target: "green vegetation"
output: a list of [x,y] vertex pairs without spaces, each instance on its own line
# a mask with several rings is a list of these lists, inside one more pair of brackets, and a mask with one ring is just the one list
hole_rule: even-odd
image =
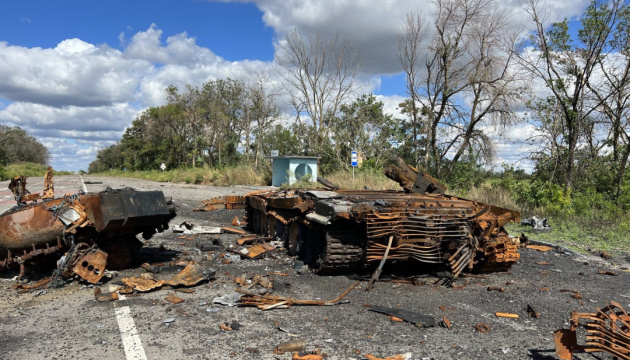
[[[627,251],[630,244],[630,105],[630,5],[620,0],[593,0],[580,18],[577,31],[569,33],[568,20],[547,24],[545,10],[536,0],[524,3],[534,30],[527,37],[514,33],[510,14],[504,13],[497,0],[476,2],[435,0],[441,10],[435,17],[416,13],[406,16],[398,34],[398,58],[405,74],[407,96],[399,105],[401,119],[384,112],[384,105],[374,94],[357,95],[357,63],[352,44],[337,37],[328,40],[318,33],[308,38],[290,32],[277,50],[276,61],[284,71],[286,102],[278,105],[280,90],[264,75],[253,76],[249,82],[229,79],[210,80],[200,87],[189,85],[182,90],[171,86],[166,91],[167,105],[148,109],[135,119],[118,143],[99,151],[88,172],[178,182],[223,185],[261,185],[271,183],[267,157],[273,148],[283,155],[319,156],[320,175],[345,188],[398,189],[397,185],[381,175],[382,169],[399,157],[447,183],[454,194],[518,210],[526,217],[536,215],[549,218],[555,232],[535,237],[569,244],[576,247]],[[505,133],[526,133],[531,151],[524,155],[534,166],[532,174],[510,168],[488,170],[494,163],[496,141]],[[349,166],[351,150],[360,151],[363,161],[353,181]],[[546,88],[527,89],[522,80],[531,77]],[[293,118],[281,118],[279,107],[293,108]],[[312,179],[302,179],[296,186],[313,187]],[[426,41],[449,46],[422,46]],[[162,163],[166,164],[167,172],[158,171]],[[509,227],[514,231],[523,230],[518,226]]]
[[[9,165],[4,168],[4,173],[0,167],[0,176],[2,180],[6,180],[14,176],[23,175],[27,177],[33,177],[44,176],[47,170],[47,165],[29,162],[22,162],[20,163],[14,163]],[[53,171],[53,175],[67,175],[72,174],[72,172],[64,171]]]
[[155,181],[192,184],[200,184],[220,186],[243,185],[251,185],[255,186],[266,185],[270,180],[270,172],[264,173],[260,173],[251,167],[239,165],[237,166],[218,168],[210,168],[206,166],[198,168],[176,169],[165,171],[156,170],[132,171],[115,170],[99,173],[99,175],[108,176],[137,178]]
[[[591,182],[590,178],[581,178],[576,184],[582,191],[567,191],[560,185],[550,182],[545,182],[539,179],[539,174],[529,175],[506,168],[501,174],[489,175],[488,179],[480,185],[468,189],[455,191],[456,195],[520,211],[523,218],[528,218],[534,215],[548,218],[553,229],[551,233],[539,234],[528,233],[530,228],[516,224],[510,224],[507,228],[513,235],[523,232],[530,238],[562,244],[583,251],[590,249],[595,250],[606,250],[618,253],[630,253],[630,198],[628,194],[630,179],[625,179],[624,192],[625,196],[618,200],[614,196],[614,190],[608,193],[598,192],[593,188],[583,186]],[[605,182],[598,186],[605,187]]]

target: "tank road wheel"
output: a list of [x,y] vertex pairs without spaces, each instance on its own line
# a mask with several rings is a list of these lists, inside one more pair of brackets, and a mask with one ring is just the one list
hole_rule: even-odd
[[256,234],[260,234],[261,230],[260,218],[260,214],[258,210],[253,210],[251,219],[252,225],[252,232]]
[[351,270],[361,266],[363,264],[365,249],[365,233],[360,226],[344,224],[341,226],[339,224],[328,228],[320,227],[320,231],[314,232],[317,236],[311,243],[317,256],[309,265],[310,265],[314,272],[319,274],[326,273]]
[[129,237],[107,240],[106,241],[102,248],[108,253],[106,268],[112,270],[123,270],[128,268],[132,265],[135,255],[142,244],[135,236],[129,236]]
[[274,216],[270,215],[268,215],[267,218],[267,225],[269,237],[270,236],[276,237],[276,219]]
[[247,230],[253,233],[255,233],[254,228],[254,214],[255,210],[253,208],[249,207],[247,207],[246,210],[246,218],[247,222],[246,227]]
[[302,240],[303,228],[305,226],[295,221],[290,223],[287,236],[286,246],[290,255],[293,256],[297,255],[300,249]]
[[267,215],[263,214],[265,213],[260,212],[259,215],[260,230],[260,234],[263,236],[267,236],[269,231],[268,224]]

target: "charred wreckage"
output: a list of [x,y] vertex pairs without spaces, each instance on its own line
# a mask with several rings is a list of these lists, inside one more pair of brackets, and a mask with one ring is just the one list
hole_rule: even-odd
[[253,192],[242,197],[228,197],[223,199],[226,208],[233,208],[240,202],[245,204],[248,228],[251,232],[282,239],[291,255],[297,255],[316,272],[321,273],[353,269],[371,263],[388,260],[406,261],[411,260],[431,264],[446,264],[455,277],[465,270],[499,270],[508,268],[519,259],[518,246],[528,240],[524,237],[510,237],[503,226],[508,223],[520,221],[520,214],[516,211],[444,194],[446,187],[437,180],[400,160],[398,166],[391,166],[385,170],[385,175],[401,185],[405,191],[381,191],[340,189],[322,179],[328,189],[316,190],[278,190]]
[[46,175],[43,195],[36,193],[31,195],[26,188],[26,177],[18,176],[11,180],[9,188],[14,194],[17,205],[0,215],[0,270],[20,266],[20,273],[18,279],[24,275],[25,265],[36,258],[54,254],[58,256],[57,268],[50,280],[53,286],[60,278],[76,274],[91,283],[96,283],[103,277],[105,269],[120,269],[128,267],[133,260],[134,253],[143,245],[135,236],[141,233],[145,239],[149,239],[156,233],[168,228],[169,220],[175,216],[175,208],[170,199],[166,199],[161,191],[136,191],[130,188],[115,190],[109,188],[99,193],[80,193],[68,195],[55,199],[52,178],[52,170],[50,167]]

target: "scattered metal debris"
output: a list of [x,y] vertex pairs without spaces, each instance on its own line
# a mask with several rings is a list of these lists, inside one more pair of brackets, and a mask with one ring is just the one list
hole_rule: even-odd
[[495,312],[495,316],[497,317],[506,318],[518,319],[519,317],[519,315],[518,314],[510,313],[499,312]]
[[317,349],[318,350],[308,351],[303,351],[297,352],[293,354],[291,359],[294,360],[322,360],[324,356],[328,356],[326,354],[321,352],[321,350]]
[[225,209],[229,210],[234,209],[241,209],[245,207],[245,198],[242,196],[226,196],[222,197],[214,198],[205,200],[195,208],[194,207],[193,211],[211,211]]
[[220,227],[210,227],[200,226],[192,224],[185,221],[183,223],[174,226],[172,230],[175,233],[181,233],[186,235],[203,234],[219,234],[222,232]]
[[237,331],[239,330],[241,325],[240,325],[238,321],[235,320],[230,323],[224,322],[219,325],[220,329],[224,331],[230,331],[234,330]]
[[[559,329],[554,332],[554,338],[557,356],[562,360],[572,360],[574,351],[597,352],[605,352],[614,356],[619,359],[630,360],[630,317],[620,304],[612,300],[607,306],[602,309],[597,308],[596,313],[586,313],[572,312],[570,319],[570,329]],[[586,341],[584,345],[578,345],[577,338],[577,330],[578,326],[584,328],[586,332]],[[585,320],[585,324],[580,322]]]
[[548,219],[546,218],[540,218],[535,215],[532,218],[528,219],[524,219],[521,221],[521,225],[530,226],[532,227],[531,231],[534,233],[544,233],[551,232],[552,229],[550,225],[547,223]]
[[122,293],[130,293],[134,291],[145,292],[160,288],[165,285],[174,286],[193,286],[203,281],[209,280],[215,276],[216,272],[212,269],[204,269],[201,265],[194,261],[190,261],[186,267],[173,277],[165,280],[157,279],[146,279],[139,277],[124,278],[120,280],[127,286],[119,291]]
[[535,310],[530,304],[528,304],[526,310],[529,316],[530,316],[537,319],[540,317],[540,313]]
[[230,233],[239,234],[246,234],[246,231],[239,229],[228,227],[220,227],[221,231]]
[[367,310],[394,316],[408,322],[420,327],[434,327],[436,323],[435,319],[431,316],[424,315],[414,312],[402,309],[382,306],[375,306],[373,305]]
[[177,304],[181,303],[185,301],[184,299],[173,294],[169,294],[164,300],[169,302],[173,304]]
[[613,271],[607,270],[598,270],[598,272],[596,273],[603,275],[615,276],[619,276],[619,274]]
[[411,359],[413,354],[411,353],[406,353],[404,354],[397,354],[389,357],[383,358],[379,358],[371,354],[364,354],[364,355],[367,360],[409,360]]
[[536,250],[543,252],[545,252],[556,249],[554,247],[545,245],[540,245],[528,244],[527,243],[526,248]]
[[478,323],[475,325],[475,329],[479,332],[483,333],[487,333],[490,329],[491,328],[487,325],[483,323]]
[[115,292],[103,293],[101,289],[95,286],[94,291],[94,295],[96,300],[100,302],[106,302],[119,300],[119,296],[117,292]]
[[297,352],[302,351],[306,349],[306,341],[303,339],[293,339],[295,340],[290,340],[282,343],[274,347],[274,354],[283,354],[286,352]]
[[[294,305],[305,305],[328,306],[337,304],[355,287],[360,283],[357,281],[351,285],[351,286],[335,299],[327,301],[319,300],[302,300],[268,294],[266,295],[261,295],[245,293],[241,298],[239,304],[241,306],[255,306],[262,310],[267,310],[277,308],[288,308]],[[240,293],[244,290],[237,289]]]
[[212,301],[213,304],[219,304],[229,306],[236,306],[240,300],[243,295],[240,293],[236,292],[232,292],[230,293],[229,293],[219,297],[215,297]]
[[442,322],[443,326],[447,328],[448,330],[452,330],[452,325],[450,321],[446,316],[447,315],[443,315],[443,319]]

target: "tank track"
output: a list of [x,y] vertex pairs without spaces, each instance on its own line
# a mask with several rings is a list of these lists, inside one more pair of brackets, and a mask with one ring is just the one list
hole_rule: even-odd
[[356,226],[336,226],[322,230],[325,234],[325,244],[320,244],[320,256],[313,269],[317,273],[329,273],[335,271],[345,271],[352,270],[364,264],[365,243],[363,238],[361,229]]

